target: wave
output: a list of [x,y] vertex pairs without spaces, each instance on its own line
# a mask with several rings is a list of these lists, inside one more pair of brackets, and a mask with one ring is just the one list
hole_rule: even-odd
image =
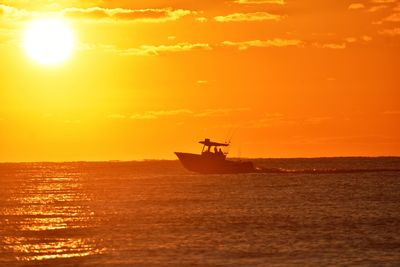
[[293,169],[271,168],[258,168],[256,173],[278,173],[299,174],[328,174],[333,173],[331,174],[344,173],[361,173],[382,172],[400,172],[400,169],[385,168],[363,169]]

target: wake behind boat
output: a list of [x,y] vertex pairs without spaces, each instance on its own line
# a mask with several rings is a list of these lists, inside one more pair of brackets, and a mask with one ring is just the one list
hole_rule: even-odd
[[198,142],[203,145],[203,148],[201,154],[196,154],[179,152],[175,152],[175,153],[184,167],[188,170],[194,172],[211,174],[214,173],[218,174],[227,173],[247,173],[256,172],[252,162],[235,161],[226,159],[227,153],[222,152],[221,147],[227,147],[230,145],[227,143],[222,143],[214,142],[209,139],[206,139],[203,141]]
[[203,148],[201,154],[197,154],[180,152],[175,152],[181,163],[187,170],[199,173],[208,174],[223,174],[246,173],[259,173],[302,174],[325,174],[348,173],[358,173],[381,172],[400,172],[400,168],[381,168],[359,169],[348,168],[342,169],[333,168],[331,169],[294,169],[272,168],[266,168],[254,167],[253,163],[249,161],[242,161],[226,160],[227,153],[222,152],[221,147],[228,147],[230,143],[220,143],[214,142],[209,139],[204,139],[206,140],[198,142],[203,145]]

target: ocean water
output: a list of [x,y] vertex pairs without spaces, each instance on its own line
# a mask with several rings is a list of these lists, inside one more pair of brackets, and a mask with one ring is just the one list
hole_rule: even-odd
[[[382,169],[400,169],[400,158],[326,158],[322,159],[256,159],[256,165],[265,168],[282,168],[292,170],[315,169],[316,173],[265,173],[229,175],[202,175],[186,172],[177,161],[114,162],[92,163],[32,163],[0,164],[0,266],[400,266],[400,171],[378,171]],[[377,171],[363,172],[323,173],[327,169],[368,169]]]

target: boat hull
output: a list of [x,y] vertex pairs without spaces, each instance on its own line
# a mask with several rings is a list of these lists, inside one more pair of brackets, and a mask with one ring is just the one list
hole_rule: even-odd
[[213,154],[205,155],[206,154],[201,155],[188,153],[176,152],[175,153],[182,164],[187,170],[200,173],[210,174],[217,173],[215,174],[230,173],[250,173],[256,171],[252,163],[253,162],[248,162],[234,161],[226,160],[225,157],[218,157]]

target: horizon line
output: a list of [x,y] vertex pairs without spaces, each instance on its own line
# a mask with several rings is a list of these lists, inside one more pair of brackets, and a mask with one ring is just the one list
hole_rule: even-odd
[[[40,163],[124,163],[135,162],[158,161],[179,161],[179,159],[141,159],[123,160],[119,160],[113,159],[115,160],[79,160],[73,161],[75,160],[57,161],[44,160],[34,161],[0,161],[0,164],[19,164]],[[383,155],[379,156],[327,156],[305,157],[233,157],[229,159],[246,159],[250,160],[269,159],[321,159],[344,158],[400,158],[400,155]]]

